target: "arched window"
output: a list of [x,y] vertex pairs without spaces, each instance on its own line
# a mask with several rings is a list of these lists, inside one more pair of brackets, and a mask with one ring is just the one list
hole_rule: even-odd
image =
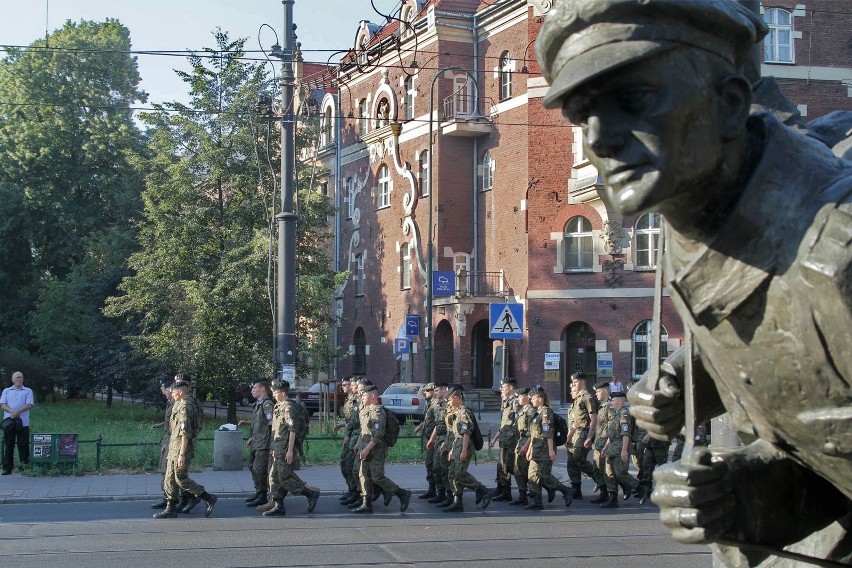
[[485,191],[493,189],[493,180],[495,165],[494,161],[492,158],[490,151],[486,151],[483,156],[482,162],[480,166],[481,170],[481,190]]
[[409,77],[405,82],[406,96],[406,120],[412,120],[415,116],[415,105],[416,91],[413,77]]
[[356,295],[363,296],[365,292],[365,282],[364,259],[364,255],[361,253],[357,253],[354,258],[355,268],[356,289]]
[[499,64],[499,76],[500,100],[505,100],[512,97],[512,69],[513,65],[508,51],[505,51],[501,56]]
[[767,8],[764,14],[764,19],[770,29],[764,40],[764,60],[769,63],[794,63],[793,34],[793,22],[791,13],[781,8]]
[[581,216],[577,216],[569,219],[564,228],[564,250],[565,258],[564,267],[565,271],[592,270],[593,266],[593,244],[592,227],[591,222],[586,218]]
[[321,124],[321,141],[323,145],[327,145],[333,142],[333,120],[332,109],[331,107],[327,107],[324,112]]
[[390,171],[387,165],[382,164],[378,171],[377,178],[378,182],[377,197],[377,207],[382,208],[390,206],[390,197],[392,189],[392,180],[390,175]]
[[402,30],[402,39],[407,39],[413,35],[413,27],[414,19],[416,12],[413,6],[406,6],[403,10],[401,20],[405,23],[401,24]]
[[418,160],[419,162],[419,169],[420,193],[421,197],[428,196],[430,191],[429,182],[429,153],[428,150],[420,153]]
[[660,231],[661,215],[656,213],[648,213],[638,219],[635,226],[635,267],[638,269],[651,269],[656,268]]
[[403,243],[400,247],[400,261],[401,289],[407,289],[411,287],[411,262],[410,247],[408,243]]
[[352,373],[356,375],[365,375],[367,372],[367,344],[364,329],[359,327],[355,331],[353,338],[352,369]]
[[362,137],[368,133],[369,125],[369,114],[368,107],[366,99],[362,99],[358,101],[358,121],[359,133],[361,137]]
[[[652,352],[652,320],[644,320],[635,329],[633,335],[633,377],[639,377],[649,369],[650,363],[649,357]],[[661,362],[668,356],[668,335],[665,327],[661,326],[660,351],[659,357]]]

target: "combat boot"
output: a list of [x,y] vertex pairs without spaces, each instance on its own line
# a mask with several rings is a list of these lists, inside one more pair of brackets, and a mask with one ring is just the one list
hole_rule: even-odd
[[436,495],[428,499],[427,502],[433,504],[443,503],[446,499],[446,490],[442,487],[436,490]]
[[490,503],[494,498],[495,490],[486,488],[484,485],[480,485],[476,491],[476,504],[481,504],[483,510],[487,508]]
[[510,502],[509,504],[515,506],[526,506],[528,503],[527,493],[525,490],[521,490],[518,498]]
[[218,497],[209,493],[205,491],[200,497],[201,500],[205,501],[206,505],[205,514],[205,518],[210,517],[212,513],[216,503],[218,501]]
[[572,485],[573,489],[572,498],[580,500],[584,498],[583,497],[581,489],[581,484],[579,483],[573,483]]
[[524,509],[529,510],[540,510],[544,509],[543,504],[542,496],[540,494],[536,494],[532,496],[532,503],[531,503],[524,507]]
[[263,516],[267,517],[276,516],[285,516],[286,513],[283,501],[272,501],[273,507],[263,513]]
[[257,511],[264,512],[271,510],[275,505],[275,501],[271,499],[269,499],[267,503],[262,505],[257,506],[256,509]]
[[192,510],[201,500],[200,498],[194,495],[190,495],[186,498],[186,502],[183,508],[179,508],[178,511],[180,513],[187,514],[191,512]]
[[320,496],[320,491],[310,489],[306,487],[302,493],[308,499],[307,512],[310,513],[315,509],[318,500]]
[[429,499],[437,495],[436,490],[436,485],[434,484],[430,484],[428,490],[424,493],[418,495],[418,499]]
[[441,511],[447,513],[456,512],[463,512],[463,499],[461,494],[453,497],[452,501],[448,506],[442,507]]
[[372,499],[368,496],[364,496],[360,506],[351,510],[352,513],[357,514],[373,514]]
[[160,501],[156,503],[151,506],[152,509],[165,509],[168,503],[167,497],[164,495],[163,499]]
[[353,492],[351,496],[347,500],[343,501],[342,505],[349,506],[359,502],[359,505],[363,497],[357,492]]
[[617,492],[615,493],[609,494],[608,500],[600,506],[602,508],[619,508],[618,496]]
[[389,506],[395,494],[390,492],[384,492],[383,494],[384,498],[383,503],[385,507]]
[[153,515],[153,518],[157,519],[170,518],[175,518],[178,516],[175,502],[171,501],[168,501],[166,506],[163,511],[160,512]]
[[597,504],[603,504],[609,500],[609,494],[607,488],[602,488],[598,497],[595,499],[590,500],[590,503]]
[[576,487],[573,492],[572,489],[562,483],[559,488],[562,493],[565,503],[566,508],[570,507],[573,501],[573,495],[576,494]]
[[399,488],[395,494],[400,500],[400,512],[405,512],[409,505],[412,494],[411,491],[406,490]]
[[256,507],[267,503],[269,499],[268,498],[268,491],[262,491],[258,493],[257,497],[253,500],[247,503],[247,506],[252,507]]
[[495,491],[495,495],[492,500],[495,501],[512,501],[511,486],[498,486]]
[[639,500],[638,502],[640,506],[643,505],[649,499],[651,491],[651,486],[643,485],[638,486],[639,494]]
[[355,493],[354,490],[350,489],[348,491],[343,494],[339,497],[339,501],[343,504],[352,497],[353,493]]
[[245,499],[246,503],[250,503],[253,501],[257,500],[263,492],[261,491],[256,491],[254,495],[249,497]]
[[454,499],[454,496],[450,491],[446,492],[446,496],[445,500],[438,504],[438,507],[441,508],[449,507],[453,503]]
[[547,487],[545,489],[547,492],[547,502],[551,504],[555,497],[556,489]]
[[178,513],[181,513],[183,508],[188,504],[189,498],[190,495],[188,493],[181,491],[179,500],[176,505],[175,508]]

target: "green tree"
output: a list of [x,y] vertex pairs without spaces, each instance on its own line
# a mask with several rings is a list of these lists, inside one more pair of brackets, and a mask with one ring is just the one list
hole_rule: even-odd
[[147,97],[140,89],[136,60],[128,54],[131,48],[129,31],[116,20],[98,22],[67,23],[45,40],[36,41],[26,49],[12,49],[0,63],[0,197],[5,206],[0,224],[0,342],[40,357],[68,380],[70,389],[90,390],[97,382],[117,380],[115,361],[122,360],[122,332],[100,312],[106,297],[113,294],[133,245],[133,226],[140,210],[141,175],[134,164],[145,151],[144,138],[132,118],[131,105]]

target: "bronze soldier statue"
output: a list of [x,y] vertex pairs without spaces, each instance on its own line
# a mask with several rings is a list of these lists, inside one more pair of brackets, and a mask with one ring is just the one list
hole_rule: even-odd
[[761,17],[731,0],[561,0],[547,17],[535,46],[543,72],[551,86],[542,104],[557,109],[582,129],[584,148],[604,180],[603,196],[611,212],[631,216],[654,210],[665,217],[662,270],[670,296],[685,325],[684,346],[669,357],[657,372],[647,374],[630,393],[631,411],[640,426],[659,439],[671,439],[687,423],[688,428],[728,411],[746,446],[723,454],[697,447],[680,462],[658,468],[653,499],[661,508],[661,517],[678,541],[715,543],[719,558],[730,565],[751,566],[804,553],[842,564],[851,562],[852,539],[847,530],[852,519],[852,220],[852,164],[832,154],[829,145],[786,126],[768,112],[749,113],[754,89],[744,72],[756,43],[767,33]]

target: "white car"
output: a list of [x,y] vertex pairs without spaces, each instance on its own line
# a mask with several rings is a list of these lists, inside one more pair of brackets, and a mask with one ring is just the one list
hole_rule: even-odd
[[419,421],[423,420],[426,409],[426,401],[423,391],[424,383],[396,383],[389,385],[380,398],[380,403],[388,409],[394,412],[401,424],[409,418]]

